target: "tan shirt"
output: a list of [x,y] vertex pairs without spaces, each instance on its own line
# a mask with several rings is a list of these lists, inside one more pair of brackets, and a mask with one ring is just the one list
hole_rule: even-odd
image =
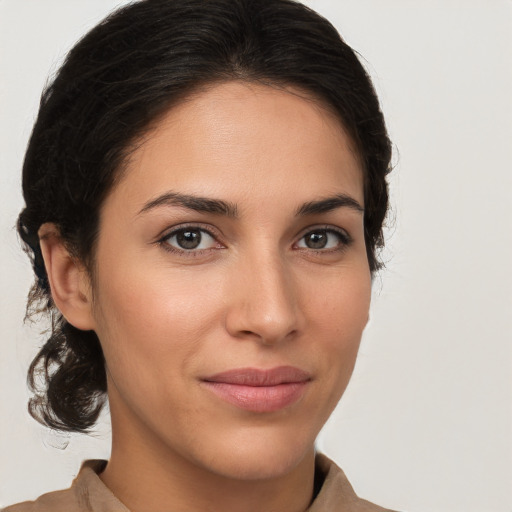
[[[103,483],[98,476],[105,466],[106,461],[86,461],[69,489],[45,494],[34,501],[25,502],[5,508],[1,512],[130,512],[112,493]],[[324,481],[315,499],[306,512],[392,512],[360,498],[356,495],[342,470],[333,462],[322,454],[318,454],[316,460],[317,470],[324,475]]]

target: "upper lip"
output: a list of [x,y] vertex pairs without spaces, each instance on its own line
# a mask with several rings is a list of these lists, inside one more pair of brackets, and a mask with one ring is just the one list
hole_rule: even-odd
[[282,366],[269,369],[247,368],[236,368],[209,376],[203,379],[204,381],[237,385],[253,386],[257,387],[270,386],[275,386],[281,384],[290,383],[305,382],[311,380],[311,376],[308,372],[292,366]]

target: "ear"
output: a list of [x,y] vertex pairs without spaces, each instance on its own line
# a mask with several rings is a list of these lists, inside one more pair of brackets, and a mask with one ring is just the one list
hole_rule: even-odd
[[43,257],[54,303],[68,322],[75,327],[82,330],[93,330],[95,326],[92,310],[92,290],[89,276],[84,266],[69,253],[60,235],[59,229],[53,223],[45,223],[40,228],[38,233]]

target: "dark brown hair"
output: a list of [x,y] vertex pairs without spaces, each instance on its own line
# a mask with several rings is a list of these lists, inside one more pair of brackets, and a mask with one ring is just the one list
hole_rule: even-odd
[[365,235],[369,265],[372,272],[379,268],[377,249],[383,245],[382,227],[388,206],[386,176],[390,166],[391,147],[377,97],[367,74],[355,54],[328,21],[302,4],[289,0],[141,0],[115,12],[93,29],[71,50],[56,77],[43,93],[38,116],[29,143],[23,167],[23,189],[26,206],[19,216],[18,231],[32,260],[36,281],[29,298],[29,309],[43,311],[52,317],[52,329],[50,337],[34,359],[29,371],[29,384],[34,393],[29,408],[34,417],[48,426],[62,430],[87,431],[95,422],[106,397],[106,379],[103,355],[98,338],[93,331],[80,331],[65,321],[53,304],[37,232],[43,223],[54,222],[71,254],[91,269],[98,230],[99,211],[106,196],[114,185],[127,154],[156,118],[198,88],[215,82],[241,80],[279,87],[294,86],[313,96],[338,115],[356,147],[364,167]]

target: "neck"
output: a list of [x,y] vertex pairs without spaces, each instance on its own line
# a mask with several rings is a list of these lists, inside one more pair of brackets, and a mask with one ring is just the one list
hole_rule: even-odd
[[100,477],[105,484],[131,512],[171,512],[182,510],[189,512],[223,512],[227,510],[235,512],[304,512],[312,502],[314,482],[314,446],[310,447],[296,466],[286,473],[262,479],[252,479],[236,478],[216,473],[178,453],[168,446],[152,438],[149,433],[129,431],[124,428],[118,429],[113,415],[113,438],[111,459]]
[[[113,449],[111,459],[101,477],[103,481],[118,498],[133,512],[141,512],[149,510],[153,512],[167,512],[179,510],[190,512],[218,511],[249,512],[304,512],[312,501],[314,477],[314,452],[308,454],[291,473],[274,478],[262,480],[237,480],[214,474],[196,466],[175,454],[164,461],[159,457],[138,459],[138,450],[131,446],[129,450]],[[126,456],[129,451],[132,455]]]

